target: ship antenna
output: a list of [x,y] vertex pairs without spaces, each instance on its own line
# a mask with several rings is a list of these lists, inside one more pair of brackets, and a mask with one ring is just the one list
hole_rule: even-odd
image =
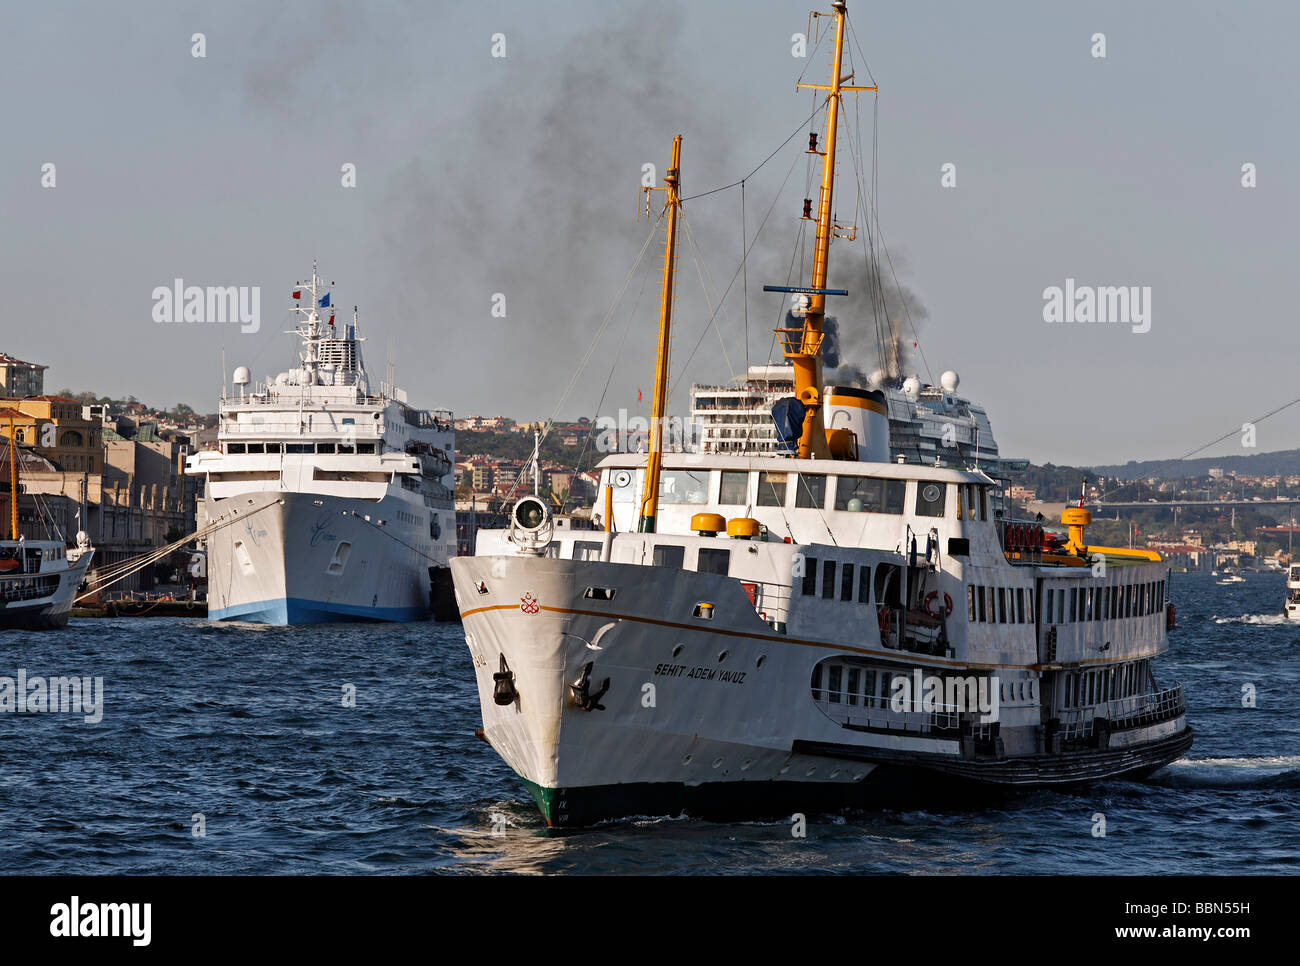
[[[846,86],[854,75],[841,76],[846,16],[846,0],[831,0],[835,22],[835,41],[829,85],[797,83],[796,87],[827,91],[824,150],[820,152],[810,145],[811,153],[822,153],[823,161],[821,186],[816,219],[816,244],[809,288],[798,291],[808,296],[801,328],[779,330],[786,356],[790,358],[794,369],[794,394],[806,408],[797,453],[798,458],[829,458],[830,454],[825,435],[822,408],[823,387],[821,349],[824,336],[825,300],[827,294],[848,294],[838,290],[832,292],[826,289],[831,238],[840,227],[832,224],[832,206],[836,159],[838,118],[844,91],[876,91],[876,86]],[[852,228],[842,237],[850,240],[856,237],[856,228]],[[806,215],[811,203],[805,202]],[[813,17],[828,16],[814,12]]]
[[665,210],[667,219],[658,340],[646,475],[638,528],[639,532],[654,533],[656,528],[657,501],[662,462],[662,431],[667,392],[675,269],[675,252],[678,218],[681,208],[680,189],[680,156],[682,137],[679,133],[674,138],[670,165],[665,175],[663,189],[645,188],[646,194],[653,190],[666,190]]

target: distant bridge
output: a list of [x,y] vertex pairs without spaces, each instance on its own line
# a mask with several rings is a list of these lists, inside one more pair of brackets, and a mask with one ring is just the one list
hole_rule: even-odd
[[1187,500],[1159,501],[1155,500],[1141,501],[1085,501],[1083,506],[1098,509],[1150,509],[1199,507],[1200,508],[1285,506],[1300,504],[1300,497],[1269,500]]

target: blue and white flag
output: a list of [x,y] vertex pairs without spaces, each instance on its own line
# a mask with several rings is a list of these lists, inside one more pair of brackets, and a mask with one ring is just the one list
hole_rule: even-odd
[[318,307],[330,307],[331,303],[331,293],[327,292],[318,302]]

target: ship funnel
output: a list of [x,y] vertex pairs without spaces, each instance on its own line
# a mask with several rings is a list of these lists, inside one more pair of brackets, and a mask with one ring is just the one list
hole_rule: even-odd
[[889,429],[886,398],[882,391],[833,386],[826,389],[823,416],[828,435],[842,429],[851,433],[856,442],[856,459],[865,462],[889,462]]

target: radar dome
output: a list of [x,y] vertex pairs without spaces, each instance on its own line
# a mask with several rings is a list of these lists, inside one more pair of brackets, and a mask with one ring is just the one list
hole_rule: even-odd
[[240,366],[234,370],[232,379],[234,385],[246,385],[250,383],[250,373],[248,367]]
[[902,389],[904,396],[911,401],[916,401],[919,395],[921,385],[918,378],[914,376],[910,376],[903,382]]
[[942,373],[940,380],[940,385],[946,392],[951,393],[955,392],[959,384],[959,375],[953,370],[948,370]]

